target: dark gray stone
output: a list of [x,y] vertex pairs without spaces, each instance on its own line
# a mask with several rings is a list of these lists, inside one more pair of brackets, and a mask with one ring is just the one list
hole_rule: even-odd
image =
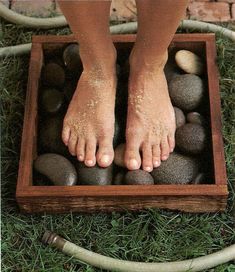
[[57,153],[66,156],[70,156],[68,149],[63,142],[62,139],[63,117],[50,117],[41,124],[39,128],[39,148],[43,150],[44,152],[49,153]]
[[190,154],[199,154],[203,152],[205,148],[207,143],[207,139],[206,130],[200,125],[192,123],[188,123],[176,130],[175,138],[176,142],[176,146],[183,152]]
[[192,184],[201,184],[206,183],[206,177],[205,173],[199,173],[196,177],[192,182]]
[[143,170],[139,169],[140,170],[135,170],[129,171],[127,172],[124,178],[124,183],[128,185],[149,185],[154,184],[154,180],[150,173],[147,172]]
[[185,124],[186,120],[185,116],[182,110],[176,107],[174,107],[175,114],[176,124],[176,128],[178,128]]
[[77,173],[75,168],[71,162],[69,160],[62,156],[57,154],[52,153],[49,153],[38,156],[38,157],[34,162],[34,167],[36,171],[45,176],[55,185],[60,186],[71,186],[76,184],[77,182]]
[[72,72],[75,73],[81,73],[82,68],[82,64],[79,52],[79,45],[77,44],[69,44],[65,49],[63,53],[63,57],[64,63],[67,69]]
[[192,123],[198,124],[201,125],[205,125],[206,123],[205,119],[200,113],[196,112],[191,112],[189,113],[188,113],[186,117],[187,121],[187,122]]
[[122,185],[124,181],[124,178],[126,171],[124,171],[120,170],[115,176],[113,180],[113,184],[116,185]]
[[49,90],[49,88],[47,89],[42,90],[41,98],[40,100],[43,113],[54,114],[58,113],[62,108],[63,107],[64,97],[63,93],[55,89],[50,88]]
[[51,62],[46,65],[43,70],[42,77],[43,84],[51,87],[55,87],[62,88],[65,81],[65,74],[64,70],[61,66],[56,63]]
[[80,162],[77,162],[76,167],[78,174],[78,183],[84,185],[109,185],[112,183],[112,179],[113,165],[108,166],[110,167],[102,168],[97,165],[96,165],[93,167],[87,167],[84,163]]
[[152,177],[153,176],[155,184],[187,184],[191,182],[192,182],[197,175],[199,170],[199,164],[197,160],[191,157],[179,154],[175,152],[172,152],[166,161],[162,161],[161,165],[153,170],[151,173]]
[[205,87],[201,78],[195,75],[189,74],[183,74],[185,75],[180,75],[176,76],[170,81],[169,88],[169,93],[173,104],[181,109],[186,111],[190,111],[193,110],[199,106],[202,101]]

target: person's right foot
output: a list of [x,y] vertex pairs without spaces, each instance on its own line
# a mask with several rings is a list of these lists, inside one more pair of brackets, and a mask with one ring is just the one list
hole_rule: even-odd
[[131,69],[129,84],[129,90],[128,111],[126,135],[126,143],[125,162],[128,169],[131,170],[139,169],[142,164],[143,170],[150,172],[161,164],[161,160],[166,160],[171,152],[173,151],[175,144],[174,136],[175,132],[175,119],[174,110],[171,103],[168,91],[167,83],[163,69],[166,60],[165,57],[155,62],[157,64],[152,66],[145,65],[145,62],[141,60],[141,54],[134,56],[134,62],[133,59],[133,53],[130,61]]
[[75,92],[71,101],[64,120],[62,135],[63,142],[67,145],[69,150],[72,155],[76,155],[79,161],[83,161],[89,167],[93,166],[97,163],[102,167],[107,167],[112,163],[114,155],[113,146],[114,124],[114,111],[116,87],[116,81],[115,60],[110,63],[105,63],[104,61],[102,66],[98,65],[93,65],[92,68],[84,70],[80,78]]

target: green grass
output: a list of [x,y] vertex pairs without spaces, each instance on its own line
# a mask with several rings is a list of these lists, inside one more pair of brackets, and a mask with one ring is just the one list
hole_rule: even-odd
[[[41,237],[46,229],[52,230],[73,242],[99,253],[113,257],[137,261],[172,261],[201,256],[223,248],[235,242],[235,220],[233,211],[234,190],[232,185],[235,181],[234,161],[235,129],[235,50],[233,42],[217,37],[218,61],[221,76],[220,80],[223,115],[223,132],[225,143],[225,150],[230,193],[228,207],[225,213],[205,214],[189,214],[165,211],[149,210],[137,213],[81,215],[76,214],[58,215],[26,215],[20,214],[15,201],[15,193],[21,136],[25,95],[28,71],[29,56],[2,59],[0,63],[1,116],[2,132],[1,144],[2,150],[2,271],[84,271],[88,272],[103,271],[83,264],[76,260],[66,256],[54,249],[44,246],[41,242]],[[30,41],[33,33],[66,34],[70,31],[66,28],[60,30],[42,31],[33,31],[21,28],[2,22],[1,46],[17,44]],[[224,272],[230,272],[235,271],[235,261],[221,266],[209,271]]]

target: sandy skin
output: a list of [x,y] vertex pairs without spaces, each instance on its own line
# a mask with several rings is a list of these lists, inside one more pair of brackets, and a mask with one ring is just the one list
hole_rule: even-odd
[[[171,0],[136,0],[138,16],[138,31],[130,62],[129,94],[126,136],[126,144],[125,161],[128,169],[133,170],[141,167],[147,171],[159,166],[161,161],[167,159],[174,146],[175,121],[173,108],[170,101],[165,77],[163,71],[164,64],[166,60],[165,53],[179,24],[180,20],[184,15],[188,0],[175,1],[173,6]],[[109,166],[113,160],[113,149],[112,145],[114,126],[114,106],[116,82],[115,70],[116,52],[113,52],[113,46],[109,30],[109,17],[111,1],[59,1],[60,6],[80,46],[80,54],[84,69],[64,120],[63,141],[68,147],[71,154],[75,155],[88,166],[93,166],[96,162],[103,167]],[[99,73],[95,74],[91,67],[96,67]]]

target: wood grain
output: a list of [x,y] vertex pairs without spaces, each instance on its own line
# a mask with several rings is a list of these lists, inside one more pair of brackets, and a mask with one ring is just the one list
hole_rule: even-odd
[[[161,208],[191,212],[213,212],[225,210],[228,195],[227,182],[221,126],[221,112],[219,88],[218,75],[218,70],[216,64],[216,51],[214,34],[176,34],[170,46],[172,50],[187,49],[206,57],[206,62],[210,112],[212,149],[213,151],[213,163],[215,180],[212,184],[194,185],[172,185],[128,186],[124,185],[116,186],[75,186],[71,187],[61,186],[34,186],[32,180],[32,164],[37,155],[37,115],[38,111],[37,106],[39,81],[41,70],[43,63],[43,52],[50,52],[56,49],[62,49],[65,45],[76,41],[73,36],[33,36],[32,40],[33,42],[30,61],[28,84],[27,91],[22,139],[20,160],[17,184],[16,198],[22,212],[33,213],[41,213],[46,212],[50,213],[81,212],[88,212],[103,211],[110,212],[116,210],[120,211],[127,210],[139,210],[147,208]],[[136,37],[135,35],[114,35],[113,40],[117,48],[131,48]]]

